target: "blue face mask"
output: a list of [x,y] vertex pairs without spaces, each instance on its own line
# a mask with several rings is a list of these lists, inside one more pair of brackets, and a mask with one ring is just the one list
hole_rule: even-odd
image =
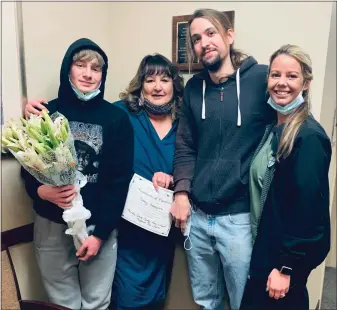
[[302,104],[304,103],[304,99],[302,95],[302,90],[298,95],[293,101],[286,105],[281,105],[277,104],[270,96],[267,102],[270,106],[278,112],[284,115],[288,115],[292,113],[295,110]]
[[100,84],[98,88],[89,92],[85,94],[83,93],[74,86],[69,77],[69,81],[74,92],[78,98],[79,99],[83,101],[88,101],[95,97],[101,92],[99,88],[101,84]]

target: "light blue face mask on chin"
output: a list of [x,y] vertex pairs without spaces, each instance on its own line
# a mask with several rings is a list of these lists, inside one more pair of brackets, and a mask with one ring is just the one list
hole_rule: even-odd
[[303,89],[294,100],[288,104],[284,105],[281,105],[277,104],[270,96],[267,102],[273,109],[280,113],[284,115],[289,115],[301,105],[304,103],[304,99],[302,93],[303,93]]
[[69,81],[72,88],[78,99],[82,100],[83,101],[88,101],[92,99],[98,95],[101,92],[99,88],[100,88],[101,84],[95,89],[84,94],[79,90],[76,87],[71,81],[69,77]]

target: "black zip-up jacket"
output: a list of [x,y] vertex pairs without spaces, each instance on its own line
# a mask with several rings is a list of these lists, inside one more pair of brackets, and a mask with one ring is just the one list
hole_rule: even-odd
[[[133,162],[134,134],[128,115],[121,109],[111,104],[103,99],[108,63],[107,56],[99,46],[87,39],[81,39],[74,42],[68,49],[63,60],[60,75],[60,85],[57,99],[50,101],[47,107],[51,114],[57,111],[63,114],[69,121],[70,128],[74,137],[78,161],[83,168],[82,173],[87,176],[88,182],[81,190],[85,207],[91,211],[92,215],[87,224],[96,224],[93,235],[104,240],[108,239],[110,232],[116,228],[121,217],[125,202],[129,183],[133,173]],[[71,87],[69,80],[69,72],[74,54],[83,49],[90,49],[98,52],[103,58],[105,62],[102,72],[102,79],[100,87],[101,93],[89,101],[80,101]],[[23,169],[22,171],[27,192],[33,200],[34,209],[39,215],[57,223],[65,223],[62,218],[63,209],[39,197],[37,190],[41,184]]]
[[[174,171],[175,192],[184,191],[188,193],[197,207],[209,214],[223,214],[245,212],[249,212],[249,199],[248,176],[251,159],[263,135],[266,125],[275,119],[275,113],[266,102],[267,65],[258,65],[254,58],[248,57],[241,66],[238,79],[236,70],[225,83],[214,84],[206,71],[192,77],[188,82],[185,88],[177,132]],[[205,118],[202,120],[202,113],[203,97],[205,101]],[[238,126],[239,108],[241,115],[241,126]],[[204,80],[206,85],[205,92],[203,96],[203,86]],[[238,99],[238,89],[240,93],[240,105]]]
[[[254,244],[251,261],[250,272],[250,277],[258,277],[267,278],[274,268],[279,269],[283,266],[292,268],[292,282],[300,281],[305,282],[311,271],[323,262],[330,249],[329,182],[328,174],[331,156],[331,143],[321,125],[310,115],[301,126],[294,142],[294,146],[290,155],[286,158],[269,165],[264,180],[261,197],[261,214],[257,231],[257,236]],[[272,149],[274,154],[276,153],[284,125],[273,127]],[[269,126],[257,151],[259,151],[270,133],[272,126]]]

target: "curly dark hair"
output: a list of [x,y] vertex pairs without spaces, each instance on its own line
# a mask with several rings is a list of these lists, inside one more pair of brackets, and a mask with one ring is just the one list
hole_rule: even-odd
[[173,93],[174,105],[172,109],[172,119],[175,119],[177,115],[177,112],[182,103],[183,91],[184,87],[183,78],[180,74],[179,70],[172,62],[162,55],[158,54],[148,55],[143,58],[140,64],[136,74],[125,91],[121,92],[119,96],[126,104],[129,110],[129,111],[138,113],[144,109],[143,106],[139,106],[139,100],[145,78],[151,75],[159,75],[164,74],[171,78],[173,82]]

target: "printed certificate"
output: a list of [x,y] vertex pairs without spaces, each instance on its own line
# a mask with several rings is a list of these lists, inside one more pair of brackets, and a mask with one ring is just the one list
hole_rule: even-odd
[[129,189],[126,202],[122,216],[124,219],[142,228],[162,236],[168,236],[171,227],[172,219],[171,215],[169,211],[173,200],[173,191],[162,188],[159,188],[158,193],[154,188],[153,183],[138,175],[134,174],[129,186]]

